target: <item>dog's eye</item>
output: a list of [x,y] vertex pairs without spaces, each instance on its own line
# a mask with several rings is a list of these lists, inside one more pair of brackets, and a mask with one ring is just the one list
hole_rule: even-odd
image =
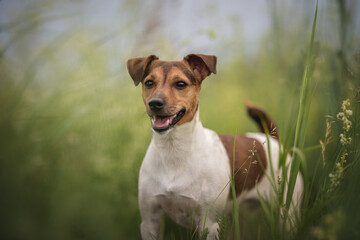
[[154,81],[152,80],[147,80],[145,83],[145,87],[148,88],[152,88],[154,85]]
[[183,81],[179,81],[175,83],[175,87],[178,89],[183,89],[187,87],[189,85],[185,82]]

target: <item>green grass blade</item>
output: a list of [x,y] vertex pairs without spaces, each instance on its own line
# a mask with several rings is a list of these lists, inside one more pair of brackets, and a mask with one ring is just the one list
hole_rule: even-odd
[[[312,55],[313,45],[316,27],[318,6],[318,2],[317,1],[311,36],[310,45],[308,50],[307,55],[303,76],[301,93],[300,98],[300,103],[297,120],[295,134],[294,144],[294,148],[302,149],[304,145],[306,129],[310,107],[311,99],[310,88],[310,84],[312,68]],[[297,154],[292,153],[292,162],[291,166],[289,179],[288,190],[286,200],[286,207],[288,210],[290,206],[295,185],[300,166],[300,160],[297,156]]]
[[235,157],[236,137],[236,133],[234,136],[233,155],[233,170],[231,176],[231,188],[233,200],[233,206],[232,213],[233,223],[234,239],[240,239],[240,235],[239,216],[239,211],[236,199],[236,195],[235,184],[234,178],[236,173],[235,172]]

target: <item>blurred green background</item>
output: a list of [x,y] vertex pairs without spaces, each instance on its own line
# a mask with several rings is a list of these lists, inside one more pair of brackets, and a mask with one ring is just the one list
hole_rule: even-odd
[[[141,89],[135,87],[126,70],[126,59],[155,54],[161,59],[172,60],[181,59],[190,52],[218,55],[218,74],[207,78],[203,83],[200,99],[201,118],[203,125],[220,133],[234,134],[258,130],[245,114],[244,101],[249,100],[265,109],[279,125],[282,138],[292,140],[299,102],[299,94],[316,2],[312,1],[259,0],[253,1],[151,1],[129,0],[94,1],[76,0],[56,1],[38,0],[20,1],[2,0],[0,4],[0,233],[0,239],[140,239],[139,229],[140,219],[137,201],[137,182],[139,167],[151,138],[150,124],[141,99]],[[330,0],[319,2],[312,87],[314,89],[305,145],[314,149],[305,152],[309,175],[313,177],[316,192],[317,184],[313,166],[320,160],[319,140],[325,136],[325,115],[337,116],[343,98],[357,99],[359,92],[359,65],[360,4],[357,0],[342,1]],[[352,231],[351,236],[360,236],[355,227],[360,218],[346,215],[338,232]],[[311,234],[311,226],[321,225],[320,218],[305,225],[304,230]],[[340,147],[335,140],[329,149],[329,155]],[[343,211],[356,215],[360,210],[350,211],[355,205],[350,205]],[[341,132],[341,124],[334,124],[333,133]],[[359,201],[359,194],[345,196]],[[354,101],[353,109],[358,108],[358,102]],[[351,190],[356,189],[353,183]]]

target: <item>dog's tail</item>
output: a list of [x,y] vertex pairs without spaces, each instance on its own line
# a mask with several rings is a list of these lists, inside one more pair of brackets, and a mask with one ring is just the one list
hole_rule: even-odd
[[246,100],[245,104],[248,114],[257,124],[261,132],[266,133],[265,128],[267,128],[267,132],[275,139],[279,139],[279,136],[278,129],[274,121],[269,117],[265,111],[251,103],[247,101]]

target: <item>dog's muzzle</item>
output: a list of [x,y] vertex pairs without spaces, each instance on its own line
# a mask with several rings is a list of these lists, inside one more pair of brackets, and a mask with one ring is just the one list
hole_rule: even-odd
[[169,114],[165,109],[165,100],[161,98],[152,98],[148,103],[148,105],[152,113],[151,120],[152,124],[152,128],[157,132],[164,132],[175,126],[176,122],[177,124],[185,114],[186,110],[187,109],[183,108],[181,110],[174,114]]
[[165,103],[164,99],[160,98],[152,98],[149,102],[148,104],[151,110],[156,113],[157,112],[162,111],[164,107]]

